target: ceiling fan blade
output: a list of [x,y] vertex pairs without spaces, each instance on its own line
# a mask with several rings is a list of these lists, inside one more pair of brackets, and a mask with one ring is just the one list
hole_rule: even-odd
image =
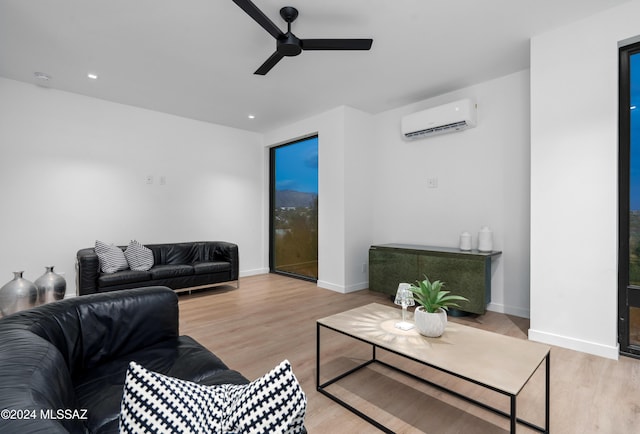
[[285,56],[276,51],[253,73],[259,75],[265,75]]
[[262,27],[275,38],[277,39],[285,35],[284,33],[252,2],[249,0],[232,0]]
[[305,39],[301,40],[302,50],[368,50],[371,48],[373,40],[371,39]]

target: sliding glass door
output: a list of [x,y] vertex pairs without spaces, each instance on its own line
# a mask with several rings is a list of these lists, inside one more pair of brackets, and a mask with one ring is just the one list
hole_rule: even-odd
[[314,136],[276,147],[271,148],[270,163],[271,180],[270,207],[270,266],[271,272],[285,274],[310,280],[316,281],[318,277],[318,137]]

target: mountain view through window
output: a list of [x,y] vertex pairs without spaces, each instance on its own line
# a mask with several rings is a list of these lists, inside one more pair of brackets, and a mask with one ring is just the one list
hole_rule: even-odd
[[314,280],[318,279],[318,136],[305,139],[271,149],[271,271],[277,272]]

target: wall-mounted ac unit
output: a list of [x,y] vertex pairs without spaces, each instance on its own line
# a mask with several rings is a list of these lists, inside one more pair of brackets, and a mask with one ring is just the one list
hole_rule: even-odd
[[404,137],[411,140],[451,132],[459,131],[476,126],[477,114],[477,106],[471,99],[464,99],[462,100],[450,103],[408,115],[402,118],[401,125],[402,133]]

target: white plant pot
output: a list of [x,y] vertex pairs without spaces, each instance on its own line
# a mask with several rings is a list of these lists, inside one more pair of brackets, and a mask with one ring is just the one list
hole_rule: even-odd
[[441,308],[436,313],[429,313],[425,311],[421,305],[420,307],[416,308],[414,315],[414,319],[416,327],[420,334],[429,337],[439,337],[443,334],[447,324],[447,315],[445,310]]

